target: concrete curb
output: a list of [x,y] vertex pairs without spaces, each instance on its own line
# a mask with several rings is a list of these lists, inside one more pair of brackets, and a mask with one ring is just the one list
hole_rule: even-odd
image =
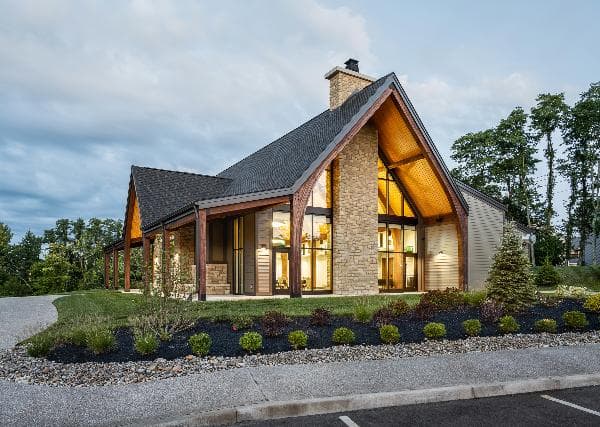
[[160,422],[145,423],[145,425],[152,425],[161,427],[227,425],[245,421],[257,421],[282,418],[314,415],[397,406],[441,402],[529,393],[600,385],[600,374],[555,377],[545,377],[534,379],[467,385],[378,393],[363,394],[287,401],[270,401],[238,407],[192,413]]

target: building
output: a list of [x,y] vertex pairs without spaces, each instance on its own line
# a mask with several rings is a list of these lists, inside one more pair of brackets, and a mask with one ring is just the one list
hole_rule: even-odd
[[143,246],[145,286],[173,283],[184,293],[198,292],[200,300],[211,294],[273,295],[283,293],[295,297],[305,294],[328,293],[353,295],[386,292],[421,291],[454,287],[475,289],[482,286],[503,229],[505,209],[499,202],[453,179],[394,73],[375,79],[360,73],[357,60],[349,59],[345,67],[335,67],[324,76],[330,83],[330,108],[280,138],[214,176],[210,176],[132,166],[123,239],[105,250],[106,287],[110,285],[110,266],[112,257],[114,283],[118,284],[118,251],[124,251],[124,281],[126,290],[130,285],[130,253],[133,246]]

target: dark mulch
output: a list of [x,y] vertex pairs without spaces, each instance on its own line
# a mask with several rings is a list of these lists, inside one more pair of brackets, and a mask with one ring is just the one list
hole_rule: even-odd
[[[152,360],[156,358],[172,359],[189,355],[190,351],[187,341],[190,336],[199,332],[206,332],[211,336],[213,344],[211,350],[211,355],[228,356],[240,356],[245,354],[239,345],[239,339],[245,331],[233,331],[229,323],[200,320],[193,328],[175,334],[171,341],[161,343],[157,352],[150,356],[144,357],[135,352],[133,344],[133,335],[130,329],[120,329],[116,331],[117,349],[105,354],[95,355],[86,348],[69,344],[63,344],[52,351],[48,358],[53,361],[69,363],[94,362],[119,362],[139,360]],[[288,332],[298,329],[306,331],[309,336],[308,348],[323,348],[332,346],[331,337],[335,328],[342,326],[352,329],[356,335],[356,344],[380,345],[378,329],[374,324],[358,323],[347,317],[333,317],[331,325],[320,327],[309,326],[309,318],[293,318],[280,337],[265,337],[258,321],[248,330],[255,330],[263,334],[263,354],[273,353],[290,350],[287,340]],[[466,308],[458,310],[440,312],[427,320],[419,320],[409,315],[397,319],[393,322],[400,329],[402,342],[421,342],[424,338],[422,331],[425,324],[431,321],[440,322],[446,325],[448,339],[453,340],[465,338],[461,323],[465,320],[479,317],[479,310],[475,308]],[[562,313],[569,310],[584,310],[580,301],[566,300],[554,307],[535,306],[526,311],[515,316],[520,324],[522,333],[533,333],[535,321],[544,318],[551,318],[558,321],[560,333],[566,331],[561,319]],[[589,326],[587,330],[600,329],[600,323],[597,315],[588,313]],[[482,333],[484,337],[498,334],[496,325],[485,324]]]

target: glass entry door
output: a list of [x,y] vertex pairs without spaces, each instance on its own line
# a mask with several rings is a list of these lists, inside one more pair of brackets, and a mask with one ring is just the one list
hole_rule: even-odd
[[274,248],[273,251],[274,266],[273,271],[273,294],[289,294],[289,248],[281,247],[279,248]]

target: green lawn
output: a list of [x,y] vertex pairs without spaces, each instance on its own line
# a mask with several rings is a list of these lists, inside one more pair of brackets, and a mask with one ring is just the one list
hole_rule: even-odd
[[[293,299],[258,299],[234,301],[223,301],[193,302],[169,300],[167,314],[175,313],[188,319],[198,319],[229,320],[239,315],[259,317],[269,310],[279,310],[291,317],[308,316],[317,306],[326,308],[336,315],[352,315],[357,305],[363,305],[372,312],[396,299],[404,299],[410,306],[418,303],[420,295],[381,295],[337,297],[317,297]],[[95,290],[91,291],[75,292],[54,301],[58,314],[57,322],[38,335],[50,337],[55,341],[67,340],[73,330],[83,325],[92,326],[105,326],[111,328],[131,326],[141,316],[151,314],[157,311],[160,304],[159,298],[104,290]]]

